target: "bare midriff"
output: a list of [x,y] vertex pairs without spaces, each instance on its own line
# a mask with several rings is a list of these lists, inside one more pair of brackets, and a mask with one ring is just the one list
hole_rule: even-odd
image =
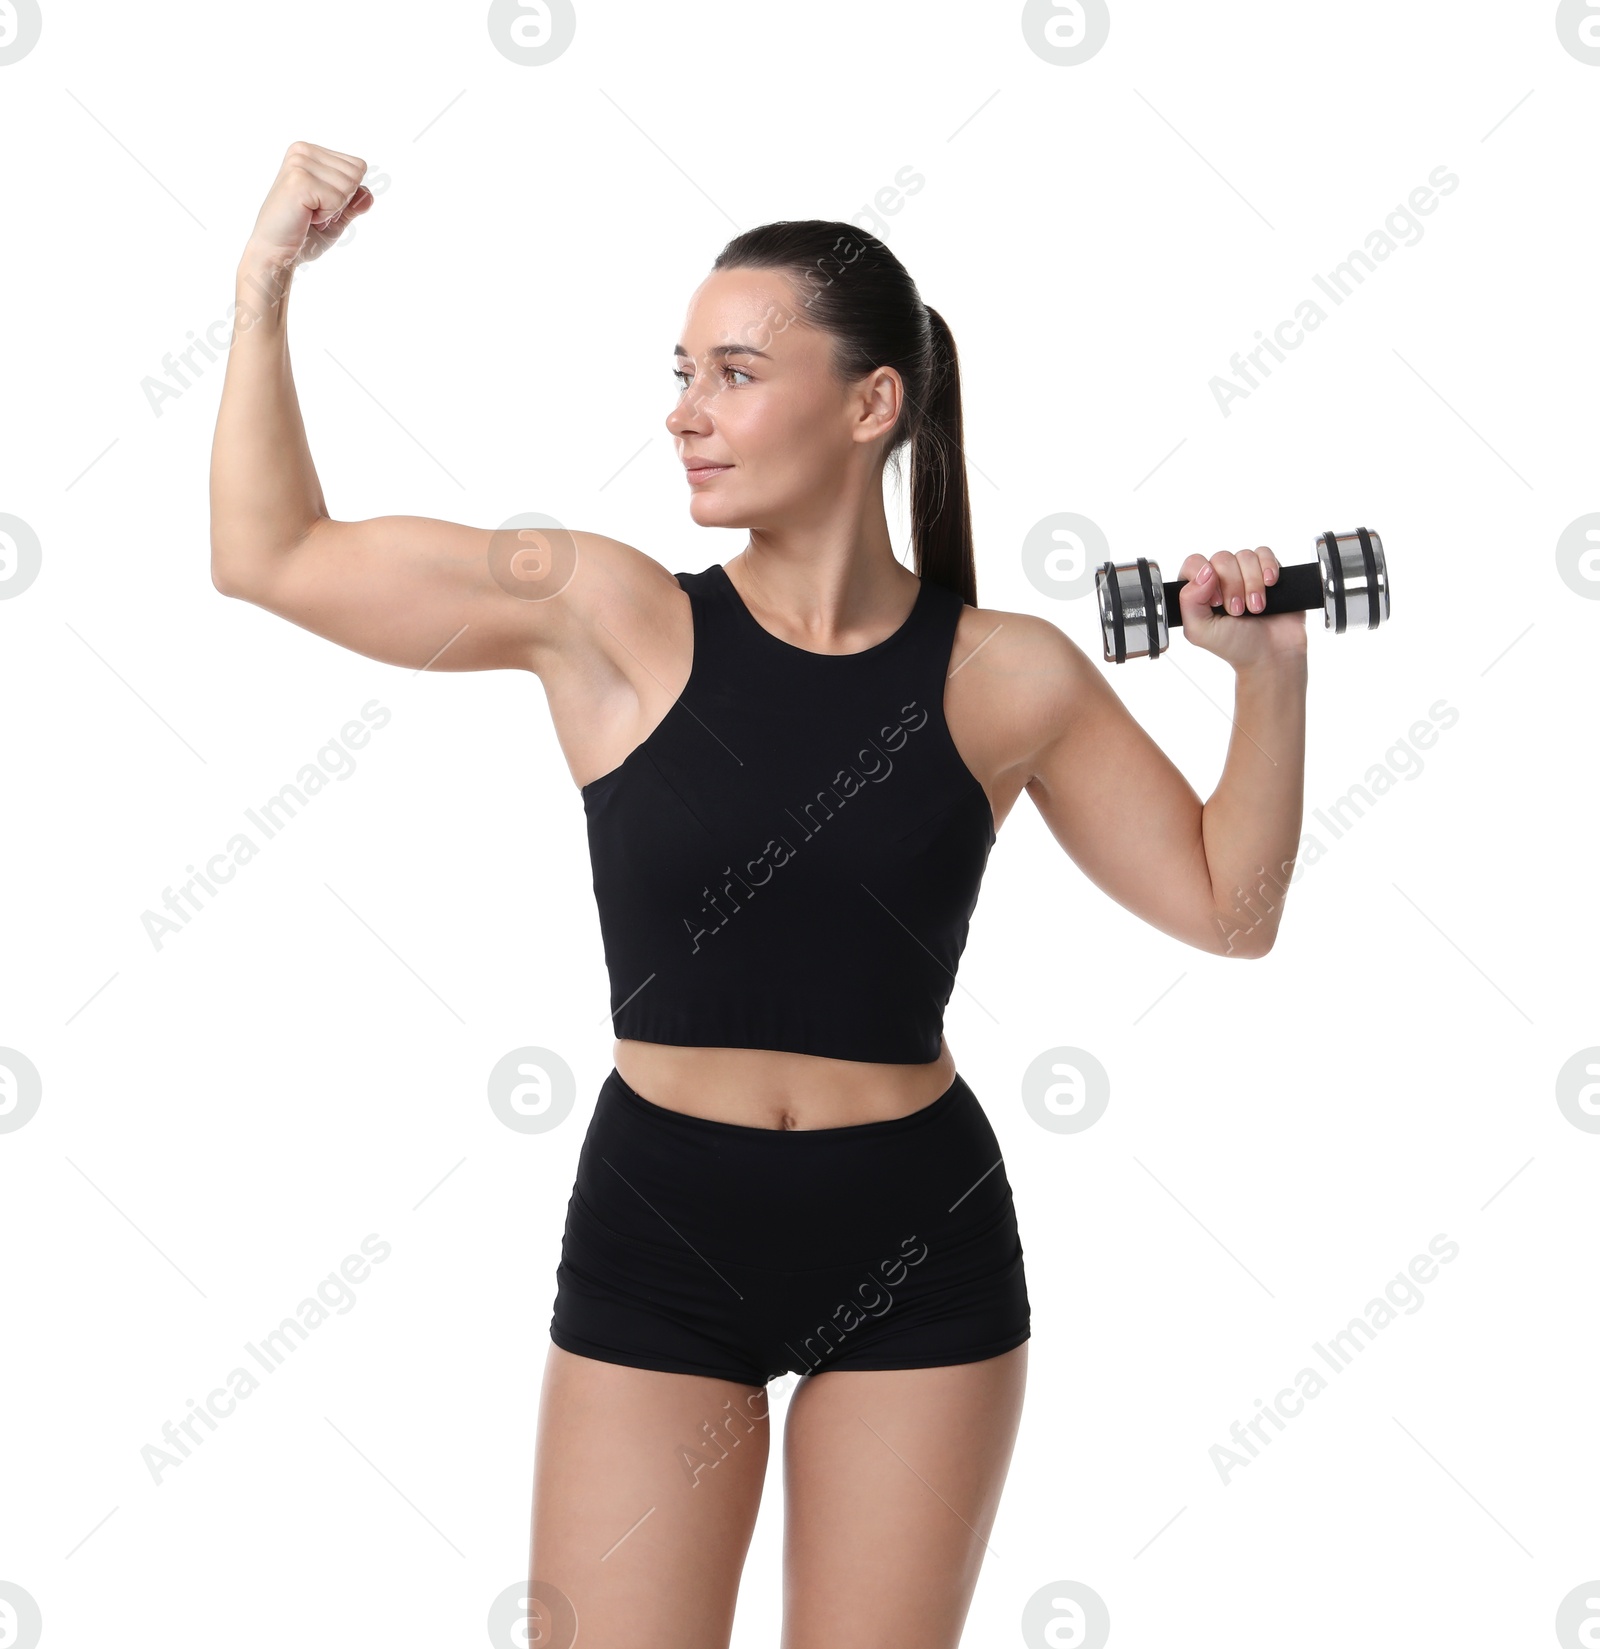
[[684,1046],[627,1039],[615,1040],[613,1057],[617,1071],[631,1089],[656,1105],[713,1120],[745,1126],[784,1129],[834,1128],[905,1116],[933,1102],[950,1087],[956,1073],[955,1061],[942,1037],[937,1061],[912,1065],[853,1061],[762,1049]]

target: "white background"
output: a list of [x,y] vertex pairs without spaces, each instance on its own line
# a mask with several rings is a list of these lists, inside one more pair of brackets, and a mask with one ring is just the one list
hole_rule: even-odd
[[[1557,538],[1597,509],[1594,168],[1600,72],[1562,48],[1552,7],[1115,4],[1105,49],[1072,68],[1031,51],[1017,4],[583,5],[572,47],[543,68],[514,65],[492,44],[483,6],[47,7],[38,47],[0,73],[5,308],[0,504],[40,536],[40,576],[0,610],[4,783],[0,1038],[42,1073],[39,1113],[0,1141],[5,1421],[0,1576],[39,1602],[47,1644],[469,1644],[525,1564],[533,1434],[565,1201],[611,1042],[580,802],[531,676],[413,673],[369,661],[211,588],[206,477],[223,360],[152,410],[164,359],[229,311],[236,258],[287,144],[298,137],[359,154],[391,181],[346,244],[296,278],[292,359],[313,453],[334,516],[416,513],[492,526],[529,509],[637,544],[676,572],[728,559],[743,536],[693,527],[668,432],[670,354],[689,294],[732,234],[775,217],[850,218],[884,236],[959,343],[982,605],[1044,614],[1099,659],[1092,600],[1051,598],[1024,576],[1021,543],[1051,513],[1089,516],[1120,561],[1265,545],[1300,563],[1324,529],[1381,531],[1396,593],[1388,628],[1336,637],[1311,614],[1306,826],[1327,850],[1293,886],[1276,949],[1255,964],[1212,959],[1143,925],[1085,881],[1024,798],[1001,830],[945,1030],[1007,1153],[1034,1305],[1028,1408],[965,1641],[1016,1644],[1027,1599],[1060,1580],[1094,1588],[1122,1645],[1546,1644],[1562,1598],[1593,1578],[1595,1177],[1600,1141],[1557,1107],[1556,1075],[1597,1033],[1591,878],[1594,606],[1559,576]],[[140,1456],[372,1232],[393,1248],[333,1319],[157,1487]],[[359,759],[159,950],[140,920],[374,698],[392,713]],[[1231,674],[1178,636],[1166,661],[1103,666],[1127,706],[1206,797],[1227,751]],[[1209,1453],[1314,1356],[1441,1232],[1460,1252],[1352,1365],[1225,1485]],[[1209,387],[1442,165],[1460,185],[1267,381],[1223,416]],[[577,1106],[549,1133],[511,1132],[486,1101],[489,1069],[520,1046],[552,1049],[577,1076]],[[1028,1064],[1055,1047],[1089,1050],[1111,1076],[1106,1115],[1079,1134],[1041,1129],[1020,1100]],[[776,1439],[734,1643],[776,1642],[781,1498]],[[1378,766],[1405,773],[1339,838],[1314,818]],[[1400,744],[1440,700],[1459,718],[1414,756]],[[869,205],[905,166],[926,180],[891,218]]]

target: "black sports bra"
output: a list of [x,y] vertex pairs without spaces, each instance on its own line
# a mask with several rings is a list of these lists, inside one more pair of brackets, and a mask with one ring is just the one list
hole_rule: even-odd
[[886,639],[856,654],[819,654],[783,641],[758,623],[720,564],[676,576],[693,609],[693,659],[686,686],[657,726],[618,766],[581,789],[616,1037],[672,1044],[761,1048],[864,1061],[927,1063],[939,1058],[943,1019],[996,829],[987,794],[955,748],[942,709],[961,600],[950,588],[923,579],[909,619]]

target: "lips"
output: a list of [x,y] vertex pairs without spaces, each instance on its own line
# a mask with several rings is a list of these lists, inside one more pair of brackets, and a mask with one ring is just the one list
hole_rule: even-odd
[[686,476],[691,483],[705,480],[709,477],[724,471],[733,466],[720,464],[702,463],[691,461],[686,461]]

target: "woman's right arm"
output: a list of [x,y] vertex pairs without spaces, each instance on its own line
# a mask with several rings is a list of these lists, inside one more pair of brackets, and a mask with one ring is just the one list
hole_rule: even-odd
[[[424,517],[396,515],[357,521],[331,520],[307,443],[290,366],[286,318],[294,268],[328,250],[350,220],[370,209],[374,196],[363,186],[364,160],[315,145],[291,144],[237,268],[234,324],[210,466],[212,582],[223,594],[249,601],[354,651],[394,665],[447,670],[538,669],[548,652],[583,631],[595,576],[622,547],[593,534],[573,533],[506,546],[507,534]],[[538,599],[549,589],[562,590],[558,599]]]

